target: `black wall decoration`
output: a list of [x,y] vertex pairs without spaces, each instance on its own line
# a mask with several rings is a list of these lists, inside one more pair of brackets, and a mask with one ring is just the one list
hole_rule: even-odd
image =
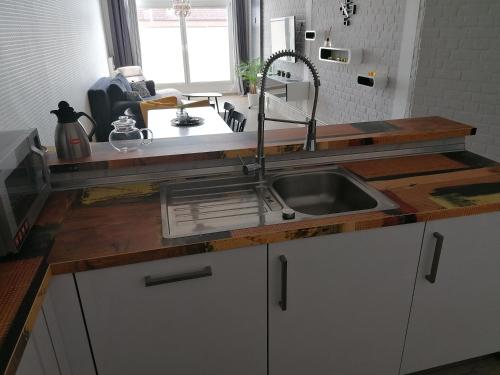
[[344,18],[344,25],[348,27],[351,23],[351,19],[352,15],[356,14],[357,8],[357,6],[355,5],[353,0],[339,0],[340,6],[340,10]]

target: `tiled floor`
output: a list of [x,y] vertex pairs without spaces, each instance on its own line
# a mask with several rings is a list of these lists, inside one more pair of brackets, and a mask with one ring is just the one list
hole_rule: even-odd
[[500,375],[500,357],[488,357],[483,359],[474,360],[454,366],[450,366],[437,370],[418,373],[418,375]]

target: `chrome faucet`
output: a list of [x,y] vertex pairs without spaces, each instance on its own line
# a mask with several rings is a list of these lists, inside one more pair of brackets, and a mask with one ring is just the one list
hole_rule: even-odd
[[[316,112],[320,83],[319,75],[315,67],[308,58],[294,51],[286,50],[273,54],[266,62],[263,68],[259,100],[258,129],[258,140],[257,153],[254,163],[243,166],[243,173],[248,174],[258,172],[261,180],[265,179],[265,164],[264,141],[264,129],[265,121],[279,122],[299,124],[303,124],[307,126],[307,133],[304,145],[304,151],[316,151]],[[265,92],[266,82],[269,70],[273,62],[281,57],[294,57],[302,62],[308,67],[312,74],[314,83],[315,91],[312,113],[309,121],[298,121],[265,117]]]

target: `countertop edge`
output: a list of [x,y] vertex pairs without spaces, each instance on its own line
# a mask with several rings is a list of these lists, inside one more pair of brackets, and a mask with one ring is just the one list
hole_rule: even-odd
[[[97,165],[104,163],[110,165],[134,164],[139,162],[152,163],[168,162],[180,158],[191,161],[200,160],[233,158],[253,155],[257,146],[257,138],[255,132],[226,134],[219,136],[193,136],[188,139],[182,153],[169,151],[169,147],[180,140],[176,138],[165,138],[156,140],[154,144],[158,145],[162,151],[162,155],[157,155],[150,149],[145,149],[135,153],[124,154],[115,152],[107,143],[92,143],[94,153],[91,157],[79,160],[58,160],[53,151],[48,154],[48,163],[50,168],[58,168]],[[318,128],[318,135],[317,144],[318,150],[338,150],[357,146],[411,143],[417,141],[427,141],[474,135],[476,131],[475,127],[436,116],[430,116],[421,118],[388,120],[384,122],[397,126],[427,121],[442,122],[442,130],[437,124],[435,129],[418,130],[418,125],[414,128],[373,132],[362,132],[349,134],[335,133],[335,128],[353,125],[349,124],[326,125]],[[265,151],[267,155],[282,155],[295,152],[303,146],[304,137],[302,129],[291,129],[289,136],[283,135],[281,140],[279,134],[284,133],[284,129],[266,130],[266,138]],[[201,151],[199,143],[195,148],[192,144],[203,138],[204,142]],[[232,139],[236,142],[220,142],[221,137],[228,140]],[[277,133],[278,140],[271,138]]]
[[306,225],[300,229],[300,237],[295,236],[297,229],[286,230],[271,232],[273,225],[268,226],[270,232],[253,236],[245,235],[237,236],[206,242],[162,248],[149,249],[139,252],[133,252],[74,261],[49,263],[52,274],[57,275],[82,272],[145,262],[213,252],[227,251],[245,247],[284,242],[299,239],[374,229],[414,223],[485,214],[500,211],[500,203],[447,209],[410,214],[395,215],[387,218],[381,225],[379,218],[360,220],[353,214],[353,219],[345,222],[328,224],[318,226],[314,225],[307,226],[308,220],[303,221]]

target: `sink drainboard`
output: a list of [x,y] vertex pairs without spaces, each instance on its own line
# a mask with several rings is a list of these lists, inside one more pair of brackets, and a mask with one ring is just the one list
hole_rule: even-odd
[[207,182],[197,182],[162,184],[162,205],[163,233],[165,238],[173,238],[220,232],[228,230],[262,225],[266,223],[266,218],[274,211],[280,212],[282,207],[272,195],[268,189],[254,182],[237,181],[233,184],[216,184],[206,187]]

